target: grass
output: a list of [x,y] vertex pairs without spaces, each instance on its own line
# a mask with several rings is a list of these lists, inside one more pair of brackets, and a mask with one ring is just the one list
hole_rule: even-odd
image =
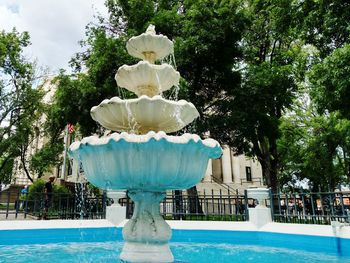
[[[242,215],[186,215],[182,217],[182,220],[187,220],[210,221],[245,221],[245,217]],[[176,220],[173,216],[167,215],[165,216],[163,216],[165,220]]]
[[326,225],[330,225],[330,223],[331,223],[329,219],[322,219],[321,217],[309,218],[291,217],[275,216],[274,218],[274,222],[283,223],[302,224],[309,224]]
[[[7,210],[7,204],[1,204],[0,202],[0,210]],[[9,205],[9,210],[14,210],[15,208],[15,204],[11,203]]]

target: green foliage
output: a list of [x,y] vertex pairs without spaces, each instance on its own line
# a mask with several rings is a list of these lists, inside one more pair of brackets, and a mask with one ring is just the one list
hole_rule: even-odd
[[0,31],[0,181],[8,181],[11,176],[12,165],[15,158],[18,156],[29,179],[31,179],[30,175],[26,166],[25,158],[28,147],[31,144],[35,134],[35,125],[41,113],[42,107],[41,100],[44,92],[39,88],[33,88],[34,74],[35,68],[33,64],[25,59],[22,53],[24,48],[29,45],[29,36],[27,32],[19,33],[15,30],[8,32]]
[[101,189],[95,186],[89,182],[86,185],[87,189],[87,193],[88,192],[90,196],[99,196],[101,193]]
[[31,157],[31,169],[38,174],[38,178],[39,178],[46,172],[50,171],[50,169],[54,166],[58,165],[61,161],[60,155],[63,151],[63,144],[59,143],[55,143],[51,144],[50,143],[46,144],[37,152]]
[[350,32],[349,28],[350,14],[350,6],[347,1],[339,0],[326,1],[322,0],[318,1],[312,0],[307,0],[305,1],[296,1],[298,9],[299,18],[296,20],[302,29],[302,37],[307,42],[317,47],[320,52],[322,58],[324,58],[330,54],[334,49],[342,47],[345,43],[349,43]]
[[[31,185],[29,187],[28,195],[27,200],[42,200],[44,197],[44,187],[46,182],[44,180],[40,179],[38,180],[37,180]],[[54,184],[53,187],[53,195],[71,195],[71,192],[65,186],[57,185]]]
[[[71,75],[61,72],[56,81],[58,87],[54,103],[48,112],[48,126],[53,142],[57,141],[67,123],[78,124],[83,136],[104,131],[90,117],[90,108],[99,104],[103,99],[118,96],[124,99],[135,96],[115,86],[114,74],[122,64],[133,64],[137,61],[127,54],[125,46],[127,39],[144,31],[150,23],[155,24],[157,32],[165,35],[174,40],[177,69],[181,74],[179,98],[191,101],[198,109],[200,117],[190,131],[201,134],[210,131],[210,136],[234,148],[237,154],[242,153],[257,158],[262,166],[264,177],[273,190],[294,180],[309,179],[312,187],[332,188],[344,181],[346,175],[350,180],[348,122],[350,114],[348,104],[350,97],[348,80],[349,72],[350,49],[347,44],[349,35],[348,5],[341,1],[298,1],[280,0],[274,1],[252,0],[186,0],[182,1],[166,0],[107,0],[106,4],[109,11],[108,19],[100,18],[99,23],[87,27],[86,38],[82,43],[86,51],[75,55],[71,62],[75,74]],[[309,86],[312,100],[301,105],[299,99],[304,96],[308,98]],[[320,115],[314,112],[314,104],[318,107]],[[173,91],[162,94],[169,97]]]
[[257,0],[246,1],[246,13],[248,17],[249,25],[243,36],[242,42],[244,61],[239,68],[242,75],[242,85],[232,90],[233,99],[229,106],[227,111],[222,110],[217,121],[224,120],[225,126],[216,130],[215,135],[222,131],[226,136],[224,141],[235,149],[237,153],[243,153],[257,158],[262,167],[263,175],[268,185],[276,192],[278,185],[277,178],[279,159],[277,141],[280,136],[279,125],[284,112],[290,108],[294,99],[298,92],[298,81],[303,78],[303,73],[306,69],[307,53],[303,51],[302,42],[294,38],[297,33],[295,22],[295,8],[292,1],[277,1],[269,2]]
[[10,183],[12,178],[11,177],[14,163],[14,159],[12,158],[5,158],[5,160],[0,160],[0,164],[2,168],[0,171],[0,181],[5,184],[9,184]]
[[[135,62],[126,52],[124,38],[120,38],[116,39],[107,35],[101,28],[91,28],[88,34],[89,36],[85,44],[90,46],[91,50],[86,59],[81,61],[82,57],[81,54],[76,55],[71,64],[78,70],[83,67],[87,67],[89,69],[87,74],[83,73],[77,73],[73,75],[67,75],[62,71],[55,80],[57,87],[57,91],[55,95],[54,102],[51,106],[48,113],[49,119],[47,125],[53,139],[58,138],[67,123],[75,124],[79,124],[81,134],[85,136],[95,132],[98,132],[100,128],[90,116],[90,109],[98,104],[103,100],[117,95],[121,96],[121,90],[116,87],[114,76],[118,68],[125,63],[131,64]],[[131,96],[127,92],[123,92],[123,96]]]
[[311,94],[318,107],[321,112],[328,111],[332,112],[339,111],[345,118],[350,119],[350,109],[349,105],[350,97],[350,68],[349,64],[350,58],[350,45],[346,44],[344,47],[336,49],[333,53],[321,62],[313,67],[310,76],[310,80],[312,87]]
[[[111,1],[106,1],[110,14],[108,21],[101,19],[101,24],[88,28],[87,39],[83,42],[88,48],[88,52],[78,54],[72,62],[77,70],[88,67],[88,75],[78,75],[73,78],[62,74],[58,77],[58,90],[56,94],[56,101],[50,119],[62,129],[67,122],[80,124],[83,135],[98,131],[98,127],[93,122],[89,113],[91,107],[100,103],[103,99],[116,95],[115,83],[113,77],[118,67],[125,63],[130,64],[136,62],[126,53],[125,42],[131,35],[142,33],[150,22],[155,24],[157,31],[174,39],[178,70],[184,79],[181,83],[181,97],[195,104],[201,116],[191,132],[203,134],[209,130],[213,137],[234,147],[238,153],[244,152],[257,157],[263,165],[269,184],[277,184],[269,179],[271,173],[276,178],[276,164],[271,164],[271,160],[277,160],[275,145],[279,135],[278,126],[283,110],[289,107],[296,90],[296,77],[300,77],[304,62],[301,55],[300,43],[294,41],[293,6],[287,1],[280,1],[276,4],[266,4],[262,1],[213,1],[209,0],[193,1],[188,0],[181,3],[174,1]],[[245,66],[244,72],[234,70],[242,58],[246,59],[240,64]],[[125,98],[129,94],[116,94]],[[241,83],[241,73],[246,79]]]
[[278,142],[279,152],[281,157],[280,172],[280,181],[282,185],[290,181],[308,179],[311,190],[316,191],[320,189],[324,191],[328,191],[336,188],[339,184],[344,183],[348,180],[350,174],[349,165],[350,157],[349,153],[350,145],[350,120],[342,119],[339,114],[321,115],[314,114],[311,107],[305,111],[305,110],[296,109],[295,114],[285,117],[281,125],[281,129],[282,135]]

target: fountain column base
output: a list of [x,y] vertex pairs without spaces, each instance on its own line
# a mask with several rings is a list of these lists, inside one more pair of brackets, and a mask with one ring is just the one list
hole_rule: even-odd
[[134,263],[139,262],[149,262],[166,263],[173,262],[174,260],[173,256],[168,244],[145,244],[141,243],[125,242],[122,253],[120,259],[125,261]]
[[134,201],[135,205],[133,216],[123,228],[123,235],[125,242],[120,258],[122,260],[129,262],[173,262],[174,260],[173,256],[170,250],[168,242],[171,237],[171,228],[165,221],[160,214],[159,203],[165,198],[166,194],[165,192],[150,192],[138,190],[132,190],[128,192],[129,197]]

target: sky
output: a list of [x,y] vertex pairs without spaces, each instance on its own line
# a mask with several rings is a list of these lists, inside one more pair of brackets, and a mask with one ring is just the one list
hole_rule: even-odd
[[94,15],[99,13],[106,17],[107,11],[104,5],[104,0],[0,0],[0,30],[11,31],[14,26],[19,32],[28,31],[30,35],[32,45],[25,50],[25,56],[32,60],[37,59],[39,66],[48,67],[52,73],[57,72],[60,68],[69,69],[68,63],[73,54],[82,50],[77,42],[85,38],[85,28],[88,23],[94,21]]

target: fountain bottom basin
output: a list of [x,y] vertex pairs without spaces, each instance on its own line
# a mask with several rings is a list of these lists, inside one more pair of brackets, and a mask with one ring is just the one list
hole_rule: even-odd
[[[205,262],[236,263],[256,262],[263,263],[278,263],[282,262],[291,263],[299,262],[316,263],[326,263],[335,262],[344,263],[349,262],[349,258],[345,257],[340,257],[322,252],[310,252],[291,249],[250,245],[238,245],[227,243],[201,243],[175,242],[170,246],[175,256],[175,263],[190,263]],[[0,253],[1,257],[0,262],[23,263],[45,263],[49,258],[51,262],[62,263],[93,262],[111,263],[124,262],[119,260],[118,257],[123,246],[123,242],[107,242],[97,243],[62,243],[46,245],[4,246],[0,246]]]
[[[178,222],[174,221],[169,224],[174,228],[170,246],[176,262],[309,262],[350,262],[350,234],[344,226],[344,238],[332,236],[331,226],[304,225],[273,223],[263,229],[255,229],[246,222]],[[121,227],[102,226],[101,220],[89,221],[68,221],[3,222],[0,231],[0,262],[9,262],[14,263],[47,262],[48,258],[52,262],[120,262],[119,257],[125,244],[122,240],[122,231]],[[34,225],[36,229],[25,229],[26,225]],[[211,230],[199,230],[207,225]]]

